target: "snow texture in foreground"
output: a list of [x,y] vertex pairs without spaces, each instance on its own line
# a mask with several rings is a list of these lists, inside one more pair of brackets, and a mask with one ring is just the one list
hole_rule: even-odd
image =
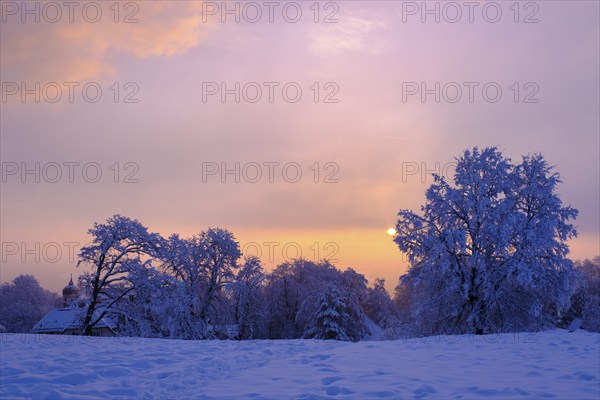
[[600,335],[581,331],[569,333],[565,329],[534,334],[509,334],[493,336],[454,336],[381,342],[367,341],[358,343],[304,340],[284,341],[188,341],[130,338],[94,338],[63,336],[1,334],[0,398],[30,398],[73,399],[130,397],[141,398],[271,398],[344,398],[370,399],[385,398],[456,398],[471,399],[488,398],[503,399],[528,398],[598,399],[600,395],[599,372]]

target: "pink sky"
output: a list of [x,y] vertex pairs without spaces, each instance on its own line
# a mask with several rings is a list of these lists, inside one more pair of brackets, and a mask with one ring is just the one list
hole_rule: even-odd
[[[55,11],[39,3],[40,23],[20,9],[21,2],[2,2],[1,49],[2,110],[0,123],[3,176],[1,199],[2,283],[21,273],[34,274],[47,289],[60,290],[71,273],[77,274],[68,243],[86,243],[90,226],[118,213],[137,219],[157,233],[191,235],[214,225],[230,229],[247,249],[259,243],[266,266],[274,266],[299,248],[307,259],[335,253],[339,268],[352,267],[369,278],[385,277],[391,289],[407,264],[385,231],[394,224],[398,209],[418,209],[432,177],[406,174],[409,167],[444,168],[466,147],[496,145],[515,160],[527,153],[542,152],[562,175],[561,198],[581,211],[577,222],[580,237],[572,242],[573,258],[588,258],[600,254],[599,6],[597,2],[581,1],[530,2],[528,8],[511,9],[512,2],[480,2],[469,21],[469,9],[457,2],[462,15],[457,21],[456,7],[430,1],[427,8],[440,10],[439,22],[420,8],[421,2],[321,2],[316,23],[313,2],[298,3],[303,16],[294,24],[295,4],[280,2],[274,10],[272,23],[264,2],[255,2],[263,17],[252,24],[256,9],[239,2],[240,22],[231,14],[222,15],[221,2],[123,2],[118,16],[103,2],[101,19],[91,24],[92,10],[75,9],[71,24],[66,7],[59,22],[50,23]],[[208,96],[205,90],[213,85],[234,88],[236,81],[247,88],[237,104],[231,93],[222,104],[219,94]],[[447,89],[436,104],[434,94],[406,96],[407,81]],[[202,176],[208,165],[240,166],[240,183],[231,174],[223,184],[219,175]],[[487,101],[481,89],[486,85],[503,90],[497,102]],[[285,101],[282,89],[287,83],[290,97],[301,87],[303,96],[295,103]],[[98,86],[103,95],[95,104],[82,97],[81,88],[87,85],[90,100]],[[40,182],[31,174],[21,177],[20,168],[35,169],[39,162]],[[73,102],[68,101],[68,81],[76,83]],[[451,103],[456,86],[464,90],[460,101]],[[467,82],[475,82],[474,99],[469,102]],[[21,101],[20,84],[34,90]],[[251,104],[257,85],[263,92],[260,100]],[[35,82],[40,82],[40,103],[35,103]],[[263,178],[252,184],[257,164]],[[63,175],[53,183],[58,164]],[[59,86],[63,97],[52,104]],[[269,164],[274,168],[273,182],[269,182]],[[269,85],[274,88],[273,102],[269,102]],[[96,169],[103,175],[92,184]],[[124,103],[128,94],[138,103]],[[328,93],[335,103],[322,102]],[[122,23],[127,16],[139,22]],[[303,173],[294,184],[298,167]],[[69,182],[69,165],[75,174]],[[324,23],[327,16],[338,22]],[[318,86],[319,102],[313,100]]]

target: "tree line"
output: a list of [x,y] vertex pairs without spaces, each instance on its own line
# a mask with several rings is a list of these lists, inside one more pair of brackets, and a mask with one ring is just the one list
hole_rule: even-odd
[[[519,163],[514,163],[495,148],[465,150],[457,159],[454,177],[435,176],[419,213],[408,210],[399,211],[394,240],[401,251],[407,254],[410,265],[391,296],[386,290],[384,281],[378,278],[371,287],[364,276],[351,269],[341,270],[326,261],[313,262],[302,259],[286,262],[267,273],[257,257],[243,257],[233,233],[225,229],[211,228],[187,239],[175,234],[167,237],[151,232],[137,220],[117,215],[90,228],[91,242],[79,252],[78,267],[86,269],[79,279],[82,295],[80,306],[86,307],[81,333],[88,334],[103,317],[109,316],[118,322],[120,335],[188,339],[234,338],[239,339],[279,339],[308,338],[358,341],[367,337],[390,338],[444,334],[481,334],[517,331],[534,331],[567,324],[575,317],[583,318],[583,328],[600,331],[600,257],[580,262],[570,260],[567,241],[578,234],[573,224],[578,210],[563,205],[556,191],[561,177],[540,154],[524,156]],[[11,308],[18,300],[38,310],[37,316],[57,299],[47,294],[31,296],[37,303],[28,302],[16,287],[24,285],[40,287],[35,279],[19,277],[13,283],[0,285],[0,324],[10,331],[24,330],[29,323],[19,325]]]

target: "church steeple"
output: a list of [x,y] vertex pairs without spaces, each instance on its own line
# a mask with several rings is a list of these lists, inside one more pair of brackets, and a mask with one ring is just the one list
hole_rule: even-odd
[[63,307],[65,308],[69,306],[71,302],[79,297],[79,289],[73,282],[72,275],[71,273],[70,280],[68,284],[68,285],[64,287],[62,292],[64,301],[63,303]]

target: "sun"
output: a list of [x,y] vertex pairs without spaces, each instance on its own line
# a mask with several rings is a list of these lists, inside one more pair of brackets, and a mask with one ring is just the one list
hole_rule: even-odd
[[396,230],[394,228],[390,228],[387,230],[387,234],[392,236],[396,234]]

